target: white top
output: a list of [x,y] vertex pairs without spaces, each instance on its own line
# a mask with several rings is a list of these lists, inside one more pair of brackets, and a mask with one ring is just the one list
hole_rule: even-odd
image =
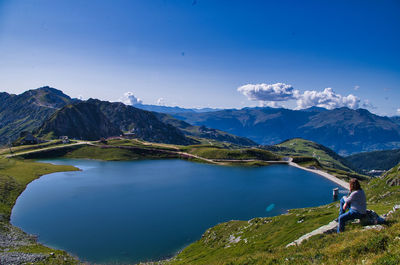
[[349,197],[345,198],[345,202],[349,204],[350,204],[350,209],[355,211],[361,214],[365,214],[366,212],[367,205],[366,202],[366,197],[364,192],[361,188],[360,190],[352,191]]

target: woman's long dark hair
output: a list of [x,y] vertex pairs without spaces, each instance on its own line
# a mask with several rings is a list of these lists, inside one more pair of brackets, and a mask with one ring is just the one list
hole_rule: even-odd
[[361,188],[361,186],[359,182],[356,178],[352,178],[349,183],[350,187],[350,192],[358,190],[362,189]]

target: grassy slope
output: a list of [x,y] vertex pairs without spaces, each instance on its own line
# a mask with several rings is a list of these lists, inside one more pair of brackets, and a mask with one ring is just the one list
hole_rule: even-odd
[[230,164],[248,166],[258,166],[267,165],[266,161],[278,161],[282,157],[269,151],[255,148],[244,148],[240,149],[234,145],[229,145],[229,149],[224,143],[216,142],[212,145],[199,145],[185,146],[166,144],[151,143],[132,139],[115,139],[110,140],[105,143],[93,142],[95,145],[68,146],[54,150],[49,150],[23,155],[24,158],[32,159],[52,157],[81,158],[97,159],[106,161],[113,160],[126,160],[149,159],[182,158],[188,159],[192,161],[204,162],[206,161],[179,154],[183,152],[209,159],[222,160],[259,160],[261,161],[226,162],[225,164]]
[[[187,247],[174,259],[169,263],[174,264],[322,264],[397,264],[400,259],[400,211],[395,212],[383,231],[365,230],[358,224],[349,224],[345,233],[325,235],[318,235],[311,238],[298,247],[284,247],[290,242],[332,220],[336,217],[338,210],[336,202],[328,205],[312,208],[290,210],[289,214],[268,218],[256,218],[249,221],[232,221],[220,224],[207,230],[200,240]],[[395,178],[400,179],[399,165],[385,177],[372,180],[365,188],[368,198],[368,208],[374,210],[380,214],[385,213],[400,201],[400,186],[390,187],[385,183]],[[232,236],[236,238],[240,235],[241,239],[238,243],[229,243]]]
[[[0,231],[3,233],[9,233],[14,230],[13,234],[18,234],[22,237],[26,237],[28,236],[21,231],[13,227],[9,224],[9,220],[12,208],[15,203],[17,198],[29,183],[42,175],[57,172],[79,170],[72,166],[65,166],[39,163],[17,159],[8,159],[0,158]],[[78,262],[75,259],[69,256],[66,252],[58,250],[54,250],[39,244],[38,245],[34,239],[28,239],[29,244],[25,246],[0,248],[0,251],[16,251],[28,253],[38,253],[47,254],[54,253],[54,255],[48,257],[43,264],[74,264]]]
[[280,144],[267,148],[283,156],[289,156],[294,157],[294,162],[306,167],[314,167],[319,168],[339,178],[347,181],[351,178],[357,178],[361,180],[366,180],[367,177],[356,172],[350,167],[348,162],[342,157],[338,155],[333,151],[326,147],[317,143],[299,138],[288,140]]
[[124,149],[112,147],[110,148],[104,148],[93,146],[85,146],[67,153],[64,157],[69,158],[86,158],[102,160],[108,161],[127,160],[151,159],[174,158],[178,158],[178,156],[172,154],[168,154],[161,152],[154,151],[150,151],[143,149]]
[[6,220],[8,220],[10,216],[12,208],[17,198],[25,188],[27,184],[42,175],[54,172],[78,170],[72,166],[58,166],[50,164],[37,163],[33,162],[13,159],[0,159],[0,211]]
[[0,150],[0,155],[5,155],[13,153],[18,152],[33,150],[40,148],[50,147],[53,146],[62,145],[62,142],[59,140],[53,140],[51,141],[39,144],[33,145],[23,145],[19,146],[5,147],[1,149]]
[[181,150],[185,151],[192,154],[211,159],[230,159],[234,160],[237,159],[241,159],[245,160],[250,159],[271,161],[275,161],[280,160],[281,157],[269,151],[258,149],[253,148],[249,149],[226,149],[221,147],[206,145],[193,145],[195,146],[182,147]]
[[339,169],[345,171],[352,171],[352,169],[346,164],[345,160],[338,155],[333,151],[321,145],[314,142],[298,138],[296,138],[284,142],[280,144],[276,145],[276,146],[285,148],[276,152],[285,155],[290,155],[314,157],[319,161],[321,165],[326,166],[324,167]]

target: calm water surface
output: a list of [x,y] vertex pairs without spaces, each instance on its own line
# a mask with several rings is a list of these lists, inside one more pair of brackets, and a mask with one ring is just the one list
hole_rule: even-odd
[[320,205],[332,202],[332,189],[337,185],[315,174],[284,165],[278,165],[256,168],[228,167],[194,163],[180,160],[159,160],[116,162],[105,162],[89,160],[58,159],[42,161],[57,164],[75,165],[83,171],[57,173],[46,175],[32,182],[18,199],[11,216],[11,222],[25,231],[39,236],[39,241],[49,246],[65,250],[78,256],[81,260],[103,263],[130,263],[164,258],[172,255],[194,241],[198,240],[206,229],[219,223],[234,219],[248,220],[254,217],[283,214],[287,209]]

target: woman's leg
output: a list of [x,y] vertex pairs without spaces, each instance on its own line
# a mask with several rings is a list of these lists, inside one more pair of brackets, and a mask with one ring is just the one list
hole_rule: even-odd
[[339,216],[338,221],[338,227],[337,232],[339,233],[344,231],[345,229],[345,223],[350,220],[355,220],[353,219],[361,218],[362,216],[361,214],[352,210],[349,210],[349,211]]

